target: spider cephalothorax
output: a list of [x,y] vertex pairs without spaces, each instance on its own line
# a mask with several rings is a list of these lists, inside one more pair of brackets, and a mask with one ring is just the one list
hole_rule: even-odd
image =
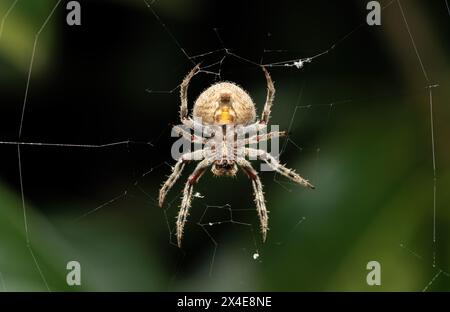
[[194,105],[192,118],[188,116],[187,99],[187,92],[190,80],[201,69],[198,64],[185,78],[180,86],[181,103],[180,110],[180,118],[184,126],[192,130],[201,130],[202,136],[191,133],[176,125],[175,130],[185,138],[194,143],[201,143],[204,148],[191,152],[187,152],[180,157],[173,168],[172,173],[161,187],[159,195],[159,205],[162,206],[167,193],[180,176],[186,163],[195,160],[200,160],[194,171],[189,177],[184,188],[180,210],[178,214],[176,231],[178,246],[181,246],[182,237],[193,195],[193,186],[210,166],[213,173],[218,176],[234,176],[240,167],[245,172],[252,182],[257,210],[261,225],[261,231],[265,242],[268,226],[268,212],[266,208],[261,182],[257,172],[246,158],[264,160],[270,168],[300,184],[310,188],[314,188],[310,183],[292,170],[287,168],[278,162],[279,161],[266,151],[254,148],[249,145],[286,135],[284,132],[257,133],[267,128],[275,91],[273,83],[267,70],[262,66],[267,82],[267,97],[262,116],[260,121],[255,121],[256,116],[255,105],[248,93],[236,84],[229,82],[220,82],[211,86],[201,93]]

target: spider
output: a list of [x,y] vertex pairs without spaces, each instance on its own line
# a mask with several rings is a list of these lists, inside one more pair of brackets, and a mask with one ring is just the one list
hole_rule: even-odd
[[219,82],[212,85],[200,94],[194,105],[192,117],[188,115],[188,104],[187,93],[190,81],[200,70],[200,63],[189,72],[180,85],[180,118],[184,127],[192,130],[200,128],[205,136],[193,134],[181,127],[175,125],[174,130],[192,143],[202,143],[202,149],[182,154],[172,169],[172,172],[159,191],[159,204],[162,208],[166,195],[179,178],[186,163],[195,160],[200,160],[193,172],[188,178],[183,191],[181,204],[176,223],[177,247],[181,247],[184,228],[189,212],[193,195],[193,187],[210,165],[212,173],[216,176],[235,176],[238,170],[238,166],[246,173],[252,183],[257,211],[259,217],[263,242],[265,242],[268,229],[268,213],[265,202],[262,184],[257,172],[246,158],[263,160],[270,168],[299,184],[314,189],[313,185],[292,170],[279,163],[277,159],[267,152],[263,150],[250,147],[248,145],[287,135],[285,131],[277,131],[261,134],[254,133],[246,138],[237,133],[247,133],[251,128],[257,131],[265,130],[267,128],[275,93],[274,85],[269,73],[264,66],[261,66],[267,82],[267,94],[261,120],[256,120],[255,105],[248,93],[239,86],[231,82]]

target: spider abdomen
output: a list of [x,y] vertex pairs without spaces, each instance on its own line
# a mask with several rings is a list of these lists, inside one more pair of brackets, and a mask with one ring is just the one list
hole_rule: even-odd
[[202,123],[218,125],[230,124],[241,125],[245,125],[254,121],[256,117],[255,105],[249,94],[239,86],[231,82],[220,82],[211,86],[202,92],[194,104],[193,113],[194,118],[200,119]]

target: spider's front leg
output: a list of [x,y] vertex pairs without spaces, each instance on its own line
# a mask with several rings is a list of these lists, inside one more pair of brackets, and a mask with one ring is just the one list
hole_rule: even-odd
[[265,151],[257,149],[249,148],[245,148],[244,151],[245,155],[252,158],[257,158],[265,161],[268,165],[270,167],[277,172],[285,176],[295,182],[309,188],[313,189],[315,188],[310,182],[299,175],[293,170],[288,168],[281,164],[269,153]]
[[266,101],[264,107],[263,114],[262,112],[261,122],[267,124],[269,120],[271,112],[271,108],[275,97],[275,89],[274,84],[269,73],[266,68],[262,65],[262,69],[265,75],[267,83],[267,92]]
[[202,123],[201,120],[195,120],[188,116],[188,88],[191,80],[200,70],[200,64],[197,64],[189,73],[182,82],[180,86],[180,119],[183,124],[192,130],[196,130],[206,135],[209,136],[215,131]]
[[263,236],[263,242],[265,242],[267,234],[268,228],[268,212],[265,204],[265,200],[263,191],[263,187],[257,172],[252,166],[245,158],[239,157],[237,160],[238,165],[243,169],[251,180],[254,192],[254,196],[258,214],[260,220],[262,236]]
[[195,74],[200,71],[200,64],[197,64],[189,73],[184,79],[181,84],[180,87],[180,98],[181,102],[180,107],[180,117],[181,121],[182,121],[188,117],[188,97],[187,93],[190,81]]
[[193,172],[189,177],[185,185],[183,192],[182,200],[176,223],[176,232],[178,248],[182,246],[181,245],[185,223],[186,223],[189,212],[189,208],[191,207],[192,196],[193,190],[193,186],[199,179],[203,174],[207,167],[209,167],[214,161],[214,157],[209,157],[199,162],[197,166]]
[[172,169],[172,173],[164,183],[161,188],[159,192],[159,206],[162,207],[166,196],[169,191],[176,182],[181,175],[182,171],[184,168],[185,164],[191,160],[198,160],[204,158],[204,152],[205,151],[201,150],[196,151],[184,154],[180,157],[175,165]]

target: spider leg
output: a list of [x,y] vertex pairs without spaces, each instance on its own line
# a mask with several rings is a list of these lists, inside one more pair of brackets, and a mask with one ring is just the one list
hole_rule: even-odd
[[204,150],[199,150],[193,152],[184,154],[180,157],[175,165],[172,169],[172,172],[168,178],[164,183],[161,188],[159,192],[159,206],[162,207],[166,196],[169,191],[176,182],[181,175],[183,169],[185,165],[188,161],[198,159],[204,156]]
[[187,117],[183,119],[182,118],[182,122],[186,127],[195,131],[198,133],[202,133],[203,136],[209,137],[211,136],[220,129],[216,126],[209,125],[203,124],[198,120],[193,119],[189,117]]
[[252,166],[249,161],[243,158],[238,158],[237,162],[241,167],[247,174],[250,179],[251,179],[254,192],[254,199],[256,204],[258,215],[260,220],[262,236],[265,243],[268,229],[268,212],[265,204],[265,200],[264,196],[263,187],[257,172]]
[[241,129],[240,128],[240,132],[245,134],[249,133],[252,136],[263,130],[267,128],[267,124],[261,121],[257,121],[253,123],[245,126]]
[[204,144],[206,141],[207,140],[203,138],[194,133],[191,134],[190,132],[186,130],[179,126],[174,126],[173,129],[173,131],[177,134],[181,136],[187,140],[194,143],[200,143]]
[[187,94],[188,88],[190,81],[195,74],[200,70],[200,64],[197,64],[189,73],[184,79],[182,82],[180,86],[180,97],[181,101],[180,108],[180,117],[181,121],[182,121],[187,118],[188,114],[188,98]]
[[273,131],[268,133],[257,135],[255,135],[245,139],[244,144],[246,145],[253,144],[261,142],[270,140],[276,138],[283,137],[287,135],[287,132],[285,131]]
[[297,174],[294,170],[287,168],[283,165],[271,155],[267,152],[262,150],[250,148],[245,148],[245,154],[250,157],[255,157],[264,161],[274,170],[292,180],[297,183],[309,188],[314,189],[315,187],[307,180]]
[[182,200],[176,223],[176,229],[177,241],[178,247],[181,247],[181,243],[182,241],[184,228],[189,212],[189,208],[191,207],[193,188],[193,186],[199,179],[203,174],[207,167],[211,165],[214,160],[213,158],[207,158],[199,162],[193,173],[189,177],[185,185],[183,192]]
[[262,65],[262,69],[265,75],[267,83],[267,93],[266,100],[264,108],[261,119],[261,123],[262,122],[267,124],[269,120],[271,112],[271,108],[274,100],[275,94],[275,88],[273,82],[269,73],[266,68]]
[[253,140],[260,135],[257,134],[259,133],[267,128],[267,124],[264,123],[259,121],[257,121],[253,123],[245,126],[238,126],[235,128],[235,132],[237,135],[237,137],[234,143],[234,146],[237,146],[242,147],[251,143],[252,139]]

